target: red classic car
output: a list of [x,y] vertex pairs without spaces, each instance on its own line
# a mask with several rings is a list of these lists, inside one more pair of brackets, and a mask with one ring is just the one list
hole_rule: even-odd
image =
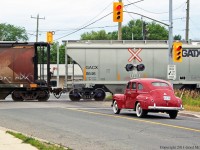
[[123,109],[131,109],[136,111],[137,118],[138,117],[144,117],[149,112],[165,112],[169,114],[170,118],[174,119],[177,117],[178,111],[183,109],[182,103],[181,99],[175,96],[174,91],[172,85],[168,82],[164,80],[148,78],[139,78],[137,79],[133,79],[129,81],[125,90],[125,94],[115,94],[113,97],[112,107],[115,114],[119,114],[122,108]]

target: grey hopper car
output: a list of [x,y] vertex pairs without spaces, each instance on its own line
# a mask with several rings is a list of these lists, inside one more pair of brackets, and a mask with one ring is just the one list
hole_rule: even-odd
[[[118,93],[123,93],[128,80],[139,77],[142,78],[157,78],[161,79],[168,80],[168,74],[170,73],[167,69],[169,64],[176,65],[176,79],[171,81],[175,88],[185,88],[194,89],[200,87],[200,45],[198,41],[188,43],[183,41],[183,61],[179,63],[170,62],[171,57],[169,57],[168,42],[166,41],[98,41],[79,41],[63,41],[66,45],[66,56],[68,55],[74,61],[79,64],[83,72],[83,81],[74,82],[66,82],[66,87],[73,85],[72,89],[70,93],[70,98],[73,100],[78,100],[88,98],[93,98],[97,100],[103,100],[105,97],[105,92]],[[140,64],[144,64],[146,70],[139,72],[135,70],[127,72],[125,68],[126,64],[132,64],[136,66]],[[139,50],[141,51],[137,53],[137,58],[132,55]],[[67,71],[66,73],[66,81],[67,81]],[[133,53],[129,52],[132,51]]]

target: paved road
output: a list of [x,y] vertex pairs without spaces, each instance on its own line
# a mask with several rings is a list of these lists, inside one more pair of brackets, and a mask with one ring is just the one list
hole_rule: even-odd
[[6,127],[30,135],[72,148],[76,150],[103,150],[107,149],[112,150],[135,150],[133,149],[144,150],[180,149],[191,149],[200,150],[200,119],[191,117],[179,116],[175,120],[169,119],[168,115],[162,114],[150,114],[147,118],[141,119],[137,118],[134,112],[122,111],[121,115],[114,115],[110,106],[110,102],[83,101],[77,102],[70,102],[65,94],[59,101],[52,97],[49,102],[12,102],[9,98],[5,101],[0,101],[0,126]]

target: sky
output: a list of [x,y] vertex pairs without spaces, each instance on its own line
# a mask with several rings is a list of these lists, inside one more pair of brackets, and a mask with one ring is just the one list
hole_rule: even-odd
[[[46,31],[54,31],[54,41],[62,42],[62,40],[80,40],[80,35],[86,32],[97,31],[104,29],[108,32],[117,31],[117,23],[113,22],[112,15],[113,14],[107,15],[112,12],[113,6],[113,2],[118,2],[115,0],[48,0],[0,0],[0,23],[4,23],[11,24],[15,26],[24,27],[28,34],[30,43],[36,41],[36,27],[37,23],[35,17],[39,16],[42,19],[39,19],[39,41],[46,41]],[[163,22],[169,24],[169,0],[122,0],[125,6],[123,11],[135,12]],[[173,35],[181,35],[184,40],[185,37],[186,15],[186,0],[173,0]],[[199,8],[200,6],[200,0],[190,0],[190,11],[189,34],[189,39],[196,40],[200,40],[200,18],[199,20],[200,14]],[[128,13],[124,13],[124,19],[122,25],[127,25],[128,22],[133,19],[142,19],[141,16],[133,14]],[[146,18],[142,18],[145,22],[150,22],[152,21]],[[84,29],[80,29],[90,24],[93,23],[93,24]],[[130,5],[127,4],[137,2],[137,3]],[[165,26],[167,29],[169,27]],[[74,32],[78,30],[78,32]]]

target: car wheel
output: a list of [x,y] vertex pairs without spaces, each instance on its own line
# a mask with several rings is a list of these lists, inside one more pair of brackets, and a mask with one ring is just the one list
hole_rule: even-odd
[[119,109],[116,101],[114,101],[113,104],[113,111],[115,114],[119,114],[121,110],[122,109]]
[[142,109],[141,104],[138,102],[136,106],[136,113],[137,117],[141,118],[147,115],[148,112]]
[[178,113],[178,111],[174,110],[176,111],[171,111],[170,110],[169,115],[171,119],[175,119],[177,117]]

